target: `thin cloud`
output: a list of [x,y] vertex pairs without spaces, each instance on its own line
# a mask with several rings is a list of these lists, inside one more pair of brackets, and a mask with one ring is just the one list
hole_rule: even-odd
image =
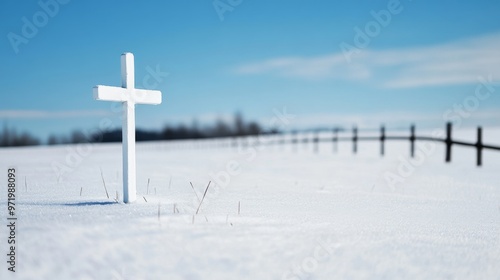
[[314,80],[336,79],[357,82],[362,81],[379,87],[390,88],[407,88],[478,83],[478,76],[500,78],[500,33],[478,37],[470,38],[449,43],[431,46],[372,51],[374,50],[365,50],[352,55],[350,63],[342,52],[316,57],[288,57],[278,58],[242,65],[235,69],[236,73],[246,75],[264,74],[284,77]]
[[112,112],[102,110],[84,111],[86,110],[64,111],[52,111],[30,110],[0,110],[0,118],[5,119],[36,119],[41,118],[45,119],[66,118],[91,117],[101,117],[108,116],[112,115]]

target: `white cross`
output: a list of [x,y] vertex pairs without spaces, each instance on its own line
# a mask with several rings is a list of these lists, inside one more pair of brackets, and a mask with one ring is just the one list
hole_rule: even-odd
[[122,87],[117,87],[97,85],[93,89],[94,98],[97,100],[121,102],[123,103],[122,147],[123,157],[123,200],[125,204],[136,200],[136,167],[135,144],[135,104],[152,104],[154,105],[161,104],[162,100],[161,92],[156,90],[134,89],[134,57],[132,53],[125,53],[121,55],[121,69]]

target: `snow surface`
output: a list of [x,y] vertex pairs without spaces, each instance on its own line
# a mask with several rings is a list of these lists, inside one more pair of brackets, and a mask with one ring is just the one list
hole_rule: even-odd
[[[211,148],[190,142],[138,143],[137,152],[138,180],[138,202],[128,205],[114,202],[117,191],[121,198],[121,145],[113,144],[0,149],[0,183],[5,187],[7,166],[15,166],[18,171],[18,188],[17,273],[8,272],[5,261],[0,268],[0,279],[500,279],[500,152],[484,151],[484,167],[475,168],[475,149],[454,146],[452,164],[444,164],[444,147],[439,143],[410,168],[403,163],[408,159],[408,142],[387,142],[385,158],[379,156],[379,143],[360,142],[358,155],[351,155],[351,143],[340,143],[338,154],[333,154],[331,142],[322,144],[319,154],[312,153],[312,146],[301,145],[297,151],[290,147],[247,148],[239,151],[232,148]],[[6,189],[2,187],[0,209],[2,225],[0,248],[2,255],[7,254],[6,209]],[[499,146],[500,130],[485,130],[485,141]],[[198,215],[194,216],[206,186],[211,179],[212,183]],[[476,140],[473,130],[455,134],[466,140]],[[391,185],[385,180],[388,171],[403,180]],[[106,196],[101,177],[101,167],[110,198]],[[64,174],[57,174],[53,166],[65,166]],[[196,196],[190,185],[190,180],[197,191]]]

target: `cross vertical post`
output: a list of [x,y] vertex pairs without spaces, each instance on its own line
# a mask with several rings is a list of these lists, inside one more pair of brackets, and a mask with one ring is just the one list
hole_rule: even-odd
[[[135,106],[134,102],[125,101],[123,104],[123,118],[122,137],[123,145],[122,149],[123,159],[123,194],[124,202],[127,203],[132,202],[136,200],[136,164],[135,141]],[[134,57],[132,53],[126,53],[121,55],[121,70],[122,88],[130,89],[134,89],[135,85],[134,61]]]
[[135,104],[147,104],[156,105],[162,103],[161,91],[153,90],[136,89],[134,83],[135,83],[134,64],[134,57],[132,53],[124,53],[121,57],[121,71],[122,87],[105,86],[99,85],[94,87],[93,91],[95,99],[99,100],[108,101],[121,102],[123,107],[122,147],[123,175],[123,200],[125,204],[136,201],[136,161],[135,138]]

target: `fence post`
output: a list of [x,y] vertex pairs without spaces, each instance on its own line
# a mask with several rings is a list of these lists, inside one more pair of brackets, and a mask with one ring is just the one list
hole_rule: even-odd
[[409,137],[410,143],[410,154],[412,158],[414,158],[415,150],[415,142],[416,138],[415,133],[415,126],[413,123],[410,128],[410,139]]
[[339,129],[335,128],[333,130],[334,135],[332,139],[333,143],[333,152],[336,153],[338,149],[337,150],[338,142],[338,130]]
[[255,136],[254,147],[257,147],[261,145],[260,140],[261,139],[257,136]]
[[446,126],[446,137],[445,141],[446,147],[446,155],[445,162],[451,162],[451,150],[453,142],[452,141],[452,123],[450,122],[448,122]]
[[309,141],[310,133],[308,132],[307,131],[305,137],[300,140],[302,141],[304,145],[303,144],[303,148],[307,150],[309,147],[308,148],[309,144]]
[[238,137],[236,136],[232,138],[232,146],[233,148],[237,148],[238,146]]
[[483,128],[479,127],[477,129],[477,141],[476,145],[477,151],[477,166],[481,166],[482,164],[482,152],[483,148],[482,139],[482,129]]
[[356,154],[357,152],[357,145],[358,135],[357,137],[358,130],[356,126],[354,126],[353,129],[353,139],[352,137],[353,143],[353,153]]
[[381,127],[381,134],[380,138],[381,144],[381,156],[384,156],[385,151],[384,142],[386,138],[385,133],[385,128],[383,124]]
[[241,139],[242,144],[240,145],[243,147],[247,147],[249,146],[249,142],[248,137],[250,136],[242,136]]
[[319,131],[315,131],[314,134],[313,143],[314,141],[314,152],[317,153],[318,153],[319,149]]
[[276,132],[278,133],[277,136],[279,137],[278,146],[279,144],[279,149],[281,150],[285,150],[286,138],[286,133],[284,132]]

